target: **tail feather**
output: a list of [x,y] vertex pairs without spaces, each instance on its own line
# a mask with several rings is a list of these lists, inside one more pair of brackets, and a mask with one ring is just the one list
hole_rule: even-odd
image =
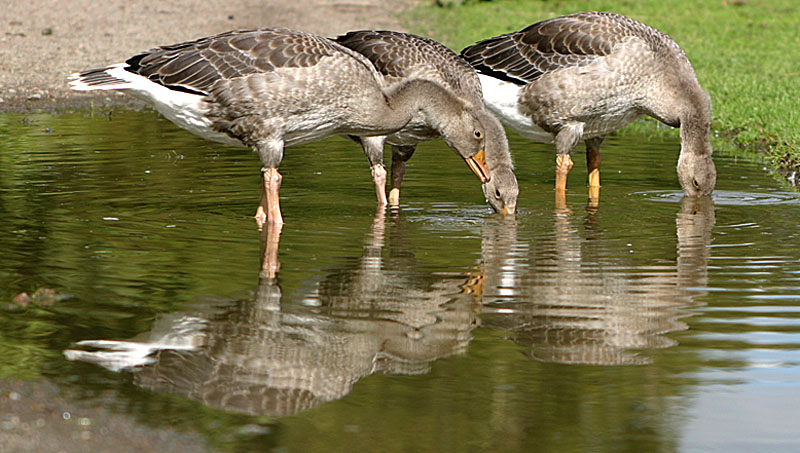
[[[133,83],[133,77],[126,77],[125,64],[122,63],[106,67],[88,70],[71,74],[68,78],[70,88],[77,91],[104,90],[115,90],[131,88]],[[132,76],[135,74],[128,73]]]
[[70,88],[77,91],[108,90],[119,90],[147,102],[168,119],[181,127],[206,139],[235,146],[244,146],[241,142],[216,129],[207,115],[209,109],[204,99],[205,95],[188,92],[180,87],[171,87],[162,85],[143,76],[127,70],[129,66],[126,62],[108,66],[109,67],[88,70],[71,74],[68,78]]

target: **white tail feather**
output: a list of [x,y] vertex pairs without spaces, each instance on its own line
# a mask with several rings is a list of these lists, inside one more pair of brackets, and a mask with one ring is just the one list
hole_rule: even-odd
[[210,140],[236,146],[244,146],[241,142],[227,135],[213,130],[211,121],[205,116],[209,109],[204,101],[204,96],[171,89],[125,69],[127,63],[119,63],[108,67],[71,74],[68,79],[70,88],[77,91],[108,90],[118,90],[138,98],[152,105],[158,112],[177,125],[197,135]]

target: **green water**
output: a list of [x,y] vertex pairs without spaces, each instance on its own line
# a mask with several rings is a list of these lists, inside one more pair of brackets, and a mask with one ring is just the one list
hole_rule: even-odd
[[[796,409],[800,403],[800,197],[752,163],[717,152],[719,179],[713,201],[682,200],[675,171],[679,142],[649,137],[611,137],[604,144],[600,208],[587,208],[583,156],[577,152],[568,187],[568,211],[554,209],[552,147],[510,137],[521,191],[516,220],[492,214],[473,175],[455,154],[438,141],[422,146],[409,164],[398,212],[377,212],[368,164],[357,145],[339,138],[286,150],[281,201],[286,224],[280,233],[275,279],[261,273],[271,232],[259,232],[252,217],[259,197],[259,161],[251,152],[204,142],[150,112],[117,112],[0,115],[0,380],[7,385],[31,382],[52,387],[69,406],[101,408],[158,437],[177,431],[214,449],[245,451],[775,451],[800,449]],[[18,293],[52,288],[65,299],[19,307],[10,302]],[[80,428],[103,437],[103,419]]]

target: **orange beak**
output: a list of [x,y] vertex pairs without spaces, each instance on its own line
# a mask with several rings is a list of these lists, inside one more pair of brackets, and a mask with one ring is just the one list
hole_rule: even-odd
[[490,173],[487,165],[485,159],[485,155],[484,150],[480,150],[480,151],[471,157],[464,159],[469,167],[478,178],[482,184],[489,182],[490,178]]
[[500,214],[505,215],[512,215],[516,212],[515,211],[514,209],[509,209],[508,207],[504,207],[500,212]]

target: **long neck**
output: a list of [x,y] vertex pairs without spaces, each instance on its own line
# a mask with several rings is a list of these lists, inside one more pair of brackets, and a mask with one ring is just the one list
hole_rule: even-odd
[[503,125],[489,112],[483,109],[483,113],[478,113],[486,132],[486,146],[485,150],[486,156],[486,161],[489,168],[490,172],[501,169],[513,170],[513,162],[509,148],[506,134]]
[[691,96],[683,110],[680,119],[681,154],[687,153],[699,156],[709,156],[712,152],[710,141],[710,128],[711,112],[710,99],[707,93],[698,87],[698,91]]
[[461,106],[457,99],[452,94],[436,83],[420,79],[412,79],[397,84],[386,91],[388,107],[387,111],[381,122],[393,126],[398,126],[394,130],[401,128],[417,113],[421,113],[425,116],[427,124],[437,131],[441,131],[448,118],[457,115]]

